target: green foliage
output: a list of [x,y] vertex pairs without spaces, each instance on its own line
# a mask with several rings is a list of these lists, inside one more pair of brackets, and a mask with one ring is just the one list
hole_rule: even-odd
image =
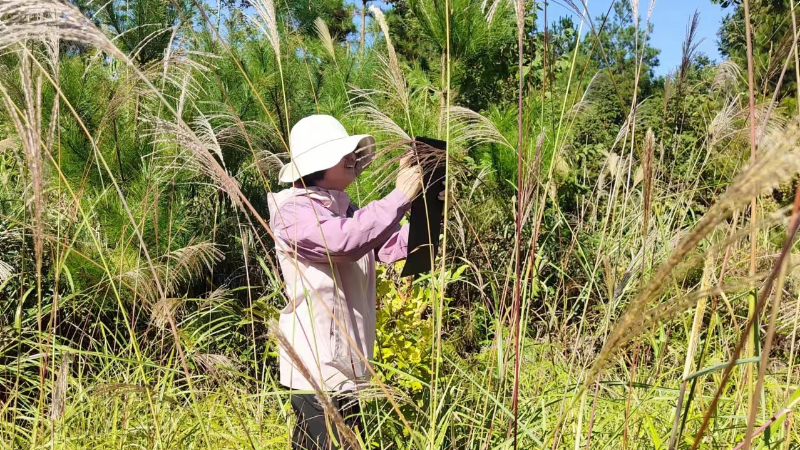
[[389,271],[382,266],[378,268],[377,288],[378,308],[376,316],[377,321],[376,330],[377,335],[375,349],[376,359],[395,370],[381,369],[384,379],[414,392],[422,390],[423,384],[430,378],[431,356],[431,346],[433,335],[433,319],[430,308],[438,299],[436,291],[430,287],[413,286],[409,280],[403,281],[398,285],[389,275]]
[[[379,376],[364,393],[366,440],[379,449],[512,448],[516,404],[519,448],[618,448],[666,448],[686,354],[695,350],[692,395],[685,397],[681,442],[692,445],[747,313],[748,273],[749,213],[743,209],[703,237],[634,319],[622,314],[726,189],[749,157],[741,2],[725,2],[732,12],[720,31],[724,51],[734,60],[719,67],[691,51],[673,76],[655,78],[658,52],[645,37],[645,21],[635,25],[631,2],[615,1],[611,15],[581,37],[575,20],[550,16],[546,34],[537,20],[542,2],[525,2],[523,62],[519,68],[514,3],[500,1],[491,22],[486,15],[495,2],[451,0],[404,0],[371,3],[384,9],[399,67],[392,67],[385,38],[371,28],[364,53],[356,52],[355,3],[340,0],[275,2],[276,23],[255,25],[248,1],[226,0],[204,4],[157,0],[74,2],[133,62],[119,61],[95,42],[58,42],[57,50],[33,38],[5,48],[0,56],[0,94],[8,97],[0,116],[0,448],[286,448],[292,420],[286,389],[277,383],[278,356],[267,326],[286,304],[269,231],[265,194],[279,189],[277,167],[286,160],[289,129],[298,119],[313,113],[333,114],[353,133],[372,133],[384,151],[349,193],[361,207],[392,190],[398,142],[391,121],[407,133],[451,139],[447,243],[432,275],[413,282],[398,277],[399,266],[378,269],[375,367]],[[696,348],[691,348],[691,317],[680,308],[647,330],[631,332],[631,346],[617,349],[595,385],[579,390],[612,330],[629,319],[637,325],[658,309],[696,298],[705,275],[701,260],[713,250],[710,279],[726,287],[726,296],[710,297]],[[796,380],[796,303],[784,295],[758,413],[765,419],[784,406]],[[777,68],[784,62],[788,28],[786,1],[753,1],[759,109],[773,94]],[[742,358],[710,419],[713,445],[732,447],[745,437],[750,359]],[[792,203],[795,180],[758,200],[757,275],[768,272],[786,236],[780,208]],[[783,129],[796,87],[788,76],[766,131]],[[520,252],[520,348],[515,348],[515,263]],[[772,446],[798,440],[798,426],[772,428]],[[333,34],[332,49],[316,35],[318,16]],[[792,273],[776,292],[790,292],[798,282]],[[280,39],[272,44],[261,31],[274,25]],[[24,144],[29,131],[40,138],[33,152]],[[41,176],[43,205],[33,194],[36,177]],[[16,110],[26,112],[22,133],[13,119]],[[36,239],[42,238],[41,273],[37,269]],[[465,119],[446,106],[471,107]],[[517,108],[519,79],[523,80],[521,115]],[[373,105],[380,120],[363,111],[364,104]],[[384,397],[389,392],[406,421]],[[48,83],[55,78],[64,98]],[[517,232],[517,206],[524,215]]]
[[[376,287],[378,303],[376,318],[376,330],[377,337],[375,347],[376,360],[388,367],[382,367],[379,372],[384,380],[404,388],[413,393],[421,391],[424,383],[429,383],[432,360],[431,352],[434,335],[434,324],[433,307],[440,301],[441,285],[437,280],[435,285],[430,277],[422,277],[413,282],[409,279],[398,279],[397,274],[402,270],[403,262],[395,263],[392,271],[381,265],[377,270],[377,283]],[[444,287],[460,280],[467,266],[461,266],[455,272],[447,271],[444,275]],[[444,303],[447,307],[453,299],[444,297]]]
[[[775,91],[785,61],[793,58],[791,50],[794,31],[792,25],[790,0],[754,0],[749,2],[753,40],[752,42],[756,82],[761,88],[755,90],[760,96]],[[719,42],[719,49],[722,55],[729,58],[746,68],[747,48],[744,27],[744,7],[742,1],[712,0],[730,12],[726,15],[718,32]],[[791,102],[796,98],[796,77],[788,76],[791,72],[791,65],[789,73],[785,76],[780,91],[781,97]]]
[[163,58],[167,49],[174,38],[174,27],[181,23],[191,23],[193,11],[191,0],[172,1],[168,0],[137,0],[129,1],[111,0],[102,4],[83,0],[71,0],[80,8],[83,13],[102,26],[111,28],[115,34],[119,37],[123,51],[132,55],[133,59],[141,66]]
[[345,41],[351,34],[357,31],[352,19],[355,9],[353,5],[342,0],[296,0],[282,3],[288,10],[291,17],[291,21],[295,23],[298,32],[311,36],[315,36],[314,22],[318,17],[324,19],[334,40],[341,42]]

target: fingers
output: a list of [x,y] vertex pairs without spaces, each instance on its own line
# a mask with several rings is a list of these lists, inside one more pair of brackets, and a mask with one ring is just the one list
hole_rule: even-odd
[[413,161],[411,153],[406,155],[402,157],[401,158],[399,164],[400,167],[403,168],[411,167],[414,161]]
[[446,198],[447,194],[446,190],[444,190],[439,193],[438,198],[440,201],[444,201]]

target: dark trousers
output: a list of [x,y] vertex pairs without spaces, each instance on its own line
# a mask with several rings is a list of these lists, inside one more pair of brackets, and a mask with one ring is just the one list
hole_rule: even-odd
[[[297,419],[293,434],[292,445],[292,450],[323,450],[348,449],[349,447],[342,439],[332,419],[326,420],[325,414],[321,405],[314,394],[292,394],[291,403]],[[338,394],[340,395],[331,395],[331,402],[344,420],[345,424],[357,434],[362,433],[362,426],[360,416],[360,407],[356,396]]]

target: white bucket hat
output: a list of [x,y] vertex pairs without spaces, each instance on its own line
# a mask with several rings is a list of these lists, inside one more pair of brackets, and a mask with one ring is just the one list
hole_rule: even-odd
[[356,167],[356,175],[360,174],[371,161],[374,156],[375,146],[375,139],[369,135],[349,135],[343,125],[333,117],[328,115],[312,115],[302,119],[294,125],[290,133],[289,145],[292,160],[281,168],[278,180],[282,183],[292,183],[307,175],[334,167],[345,156],[355,151],[359,152]]

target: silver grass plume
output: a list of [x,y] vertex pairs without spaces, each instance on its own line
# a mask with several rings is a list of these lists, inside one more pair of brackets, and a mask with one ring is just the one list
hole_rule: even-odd
[[203,353],[196,353],[192,355],[192,359],[206,372],[218,377],[226,371],[232,370],[236,368],[235,362],[229,357],[221,354]]
[[205,116],[200,115],[195,121],[195,125],[199,125],[197,133],[183,122],[175,123],[156,116],[143,117],[143,121],[148,124],[150,128],[147,134],[162,150],[174,148],[180,151],[173,159],[174,163],[178,164],[175,168],[188,168],[211,178],[217,186],[225,192],[234,204],[241,209],[243,208],[242,196],[238,181],[227,172],[222,161],[217,161],[215,155],[219,157],[222,153],[212,127]]
[[391,88],[393,96],[401,105],[406,112],[410,110],[409,100],[409,96],[405,79],[399,65],[398,59],[391,41],[388,25],[382,11],[373,4],[369,8],[384,35],[386,41],[388,56],[388,61],[379,55],[379,59],[384,67],[384,72],[377,75],[381,79]]
[[212,242],[199,242],[201,243],[191,244],[181,248],[174,250],[165,256],[165,266],[168,272],[164,274],[165,283],[168,293],[175,293],[179,290],[180,285],[190,281],[204,270],[209,270],[213,267],[215,263],[222,260],[224,255],[218,247]]
[[[154,262],[155,273],[163,283],[166,295],[178,295],[185,284],[191,281],[207,270],[211,270],[216,262],[221,261],[224,255],[215,244],[208,242],[190,243],[190,244],[161,256]],[[161,298],[159,293],[155,288],[153,273],[149,267],[138,266],[118,275],[115,279],[119,280],[130,289],[135,292],[137,297],[144,299],[153,308],[152,315],[164,320],[155,322],[167,324],[167,319],[163,314],[180,306],[172,303],[180,301],[180,299]],[[221,291],[218,295],[222,295],[225,291]],[[173,306],[166,308],[168,304]]]
[[69,3],[52,0],[15,0],[0,2],[0,52],[11,46],[29,40],[39,41],[44,36],[58,35],[62,40],[79,42],[93,46],[122,61],[131,62],[122,52],[76,8]]
[[398,139],[405,141],[410,141],[411,139],[404,129],[378,107],[372,99],[372,96],[378,91],[368,91],[351,86],[352,106],[353,113],[365,119],[369,128],[389,134]]
[[628,136],[632,128],[631,122],[634,122],[637,127],[641,124],[641,120],[643,115],[643,106],[647,100],[647,98],[638,103],[634,109],[628,115],[617,134],[614,142],[611,147],[613,150],[619,143],[624,141]]
[[698,47],[702,41],[697,41],[697,30],[699,26],[699,20],[700,18],[699,11],[696,10],[687,26],[685,38],[682,48],[682,56],[681,63],[678,74],[678,84],[679,90],[683,89],[692,62],[695,58],[695,54]]
[[709,146],[712,149],[721,141],[735,136],[742,131],[735,126],[735,121],[742,113],[738,96],[734,96],[729,99],[717,113],[708,126],[707,135]]
[[496,14],[502,3],[506,3],[511,0],[495,0],[490,4],[487,11],[487,6],[488,0],[484,0],[481,5],[481,8],[484,13],[486,17],[487,23],[491,25]]
[[726,191],[681,241],[632,302],[609,335],[593,366],[587,374],[584,384],[585,388],[593,383],[613,354],[637,336],[632,330],[641,331],[641,325],[649,304],[660,296],[666,281],[674,270],[684,259],[721,222],[749,202],[751,198],[775,188],[800,173],[800,127],[796,122],[786,129],[773,133],[764,139],[762,148],[766,150],[758,159],[740,173]]
[[150,323],[158,329],[168,329],[169,325],[169,319],[175,317],[179,309],[183,304],[183,299],[174,297],[159,297],[151,306]]
[[253,0],[249,2],[261,20],[256,20],[246,15],[264,34],[270,43],[277,59],[280,59],[280,45],[279,36],[277,28],[277,18],[273,1],[271,0]]
[[605,81],[606,73],[604,69],[594,74],[587,85],[580,100],[572,106],[568,113],[568,114],[573,115],[579,114],[591,106],[593,99],[593,95],[599,83]]
[[209,294],[207,296],[202,303],[207,306],[216,304],[221,303],[231,298],[231,293],[228,287],[224,285],[220,286]]
[[[153,273],[149,266],[139,266],[131,269],[114,277],[114,282],[119,281],[130,289],[134,295],[134,298],[139,298],[149,305],[156,305],[161,297],[160,293],[156,287],[153,278]],[[163,273],[159,266],[154,264],[157,273]]]
[[[487,143],[492,143],[504,146],[513,150],[514,148],[496,127],[493,122],[484,116],[468,108],[455,106],[451,106],[449,110],[450,123],[451,127],[450,134],[450,141],[454,147],[461,145],[467,148],[476,145]],[[443,119],[447,117],[447,114],[442,114]]]
[[624,121],[622,125],[619,130],[611,147],[612,149],[617,147],[617,144],[624,141],[627,137],[629,133],[630,129],[630,121],[631,115],[630,113]]
[[[138,43],[136,47],[132,49],[128,57],[134,59],[138,58],[142,50],[155,39],[159,38],[162,35],[168,33],[172,36],[174,36],[180,27],[180,23],[179,25],[165,27],[155,30],[142,38],[142,40]],[[161,61],[158,61],[157,64],[161,65]],[[168,50],[171,47],[167,47]]]
[[[10,118],[22,148],[25,162],[33,190],[34,250],[36,261],[36,272],[40,275],[43,257],[44,225],[42,217],[45,206],[42,148],[42,126],[41,122],[42,96],[42,79],[40,74],[34,86],[33,72],[34,64],[33,58],[27,45],[23,43],[20,50],[19,76],[20,90],[23,98],[22,105],[17,105],[5,87],[0,83],[0,100]],[[0,22],[0,30],[5,27]]]
[[675,75],[674,71],[669,71],[665,77],[663,99],[664,111],[666,111],[666,108],[672,98],[674,94],[675,88]]
[[317,34],[324,47],[334,61],[336,60],[334,42],[330,33],[328,26],[322,18],[317,17],[314,22]]
[[289,159],[288,153],[284,151],[275,152],[270,149],[278,141],[275,128],[261,121],[243,121],[229,112],[221,112],[213,115],[207,114],[208,120],[220,124],[215,126],[217,142],[221,145],[247,153],[252,153],[255,158],[254,164],[265,174],[276,173],[284,164],[281,158]]
[[726,94],[733,92],[739,81],[742,76],[742,70],[733,60],[726,60],[721,63],[717,67],[714,79],[711,86],[712,90],[719,90]]
[[[537,202],[532,201],[535,192],[542,183],[538,178],[541,164],[543,147],[546,137],[544,132],[540,132],[537,138],[535,149],[535,154],[533,164],[526,163],[526,177],[523,179],[529,182],[524,183],[525,188],[519,196],[520,200],[526,206],[522,215],[522,226],[526,226],[532,215],[535,205],[538,206]],[[563,164],[563,160],[559,158],[552,163]]]
[[[770,114],[770,108],[769,104],[761,104],[756,107],[755,112],[755,119],[757,124],[760,124],[757,131],[756,144],[760,146],[765,135],[770,134],[774,134],[787,126],[787,121],[786,117],[780,114]],[[749,132],[746,137],[749,141]]]

